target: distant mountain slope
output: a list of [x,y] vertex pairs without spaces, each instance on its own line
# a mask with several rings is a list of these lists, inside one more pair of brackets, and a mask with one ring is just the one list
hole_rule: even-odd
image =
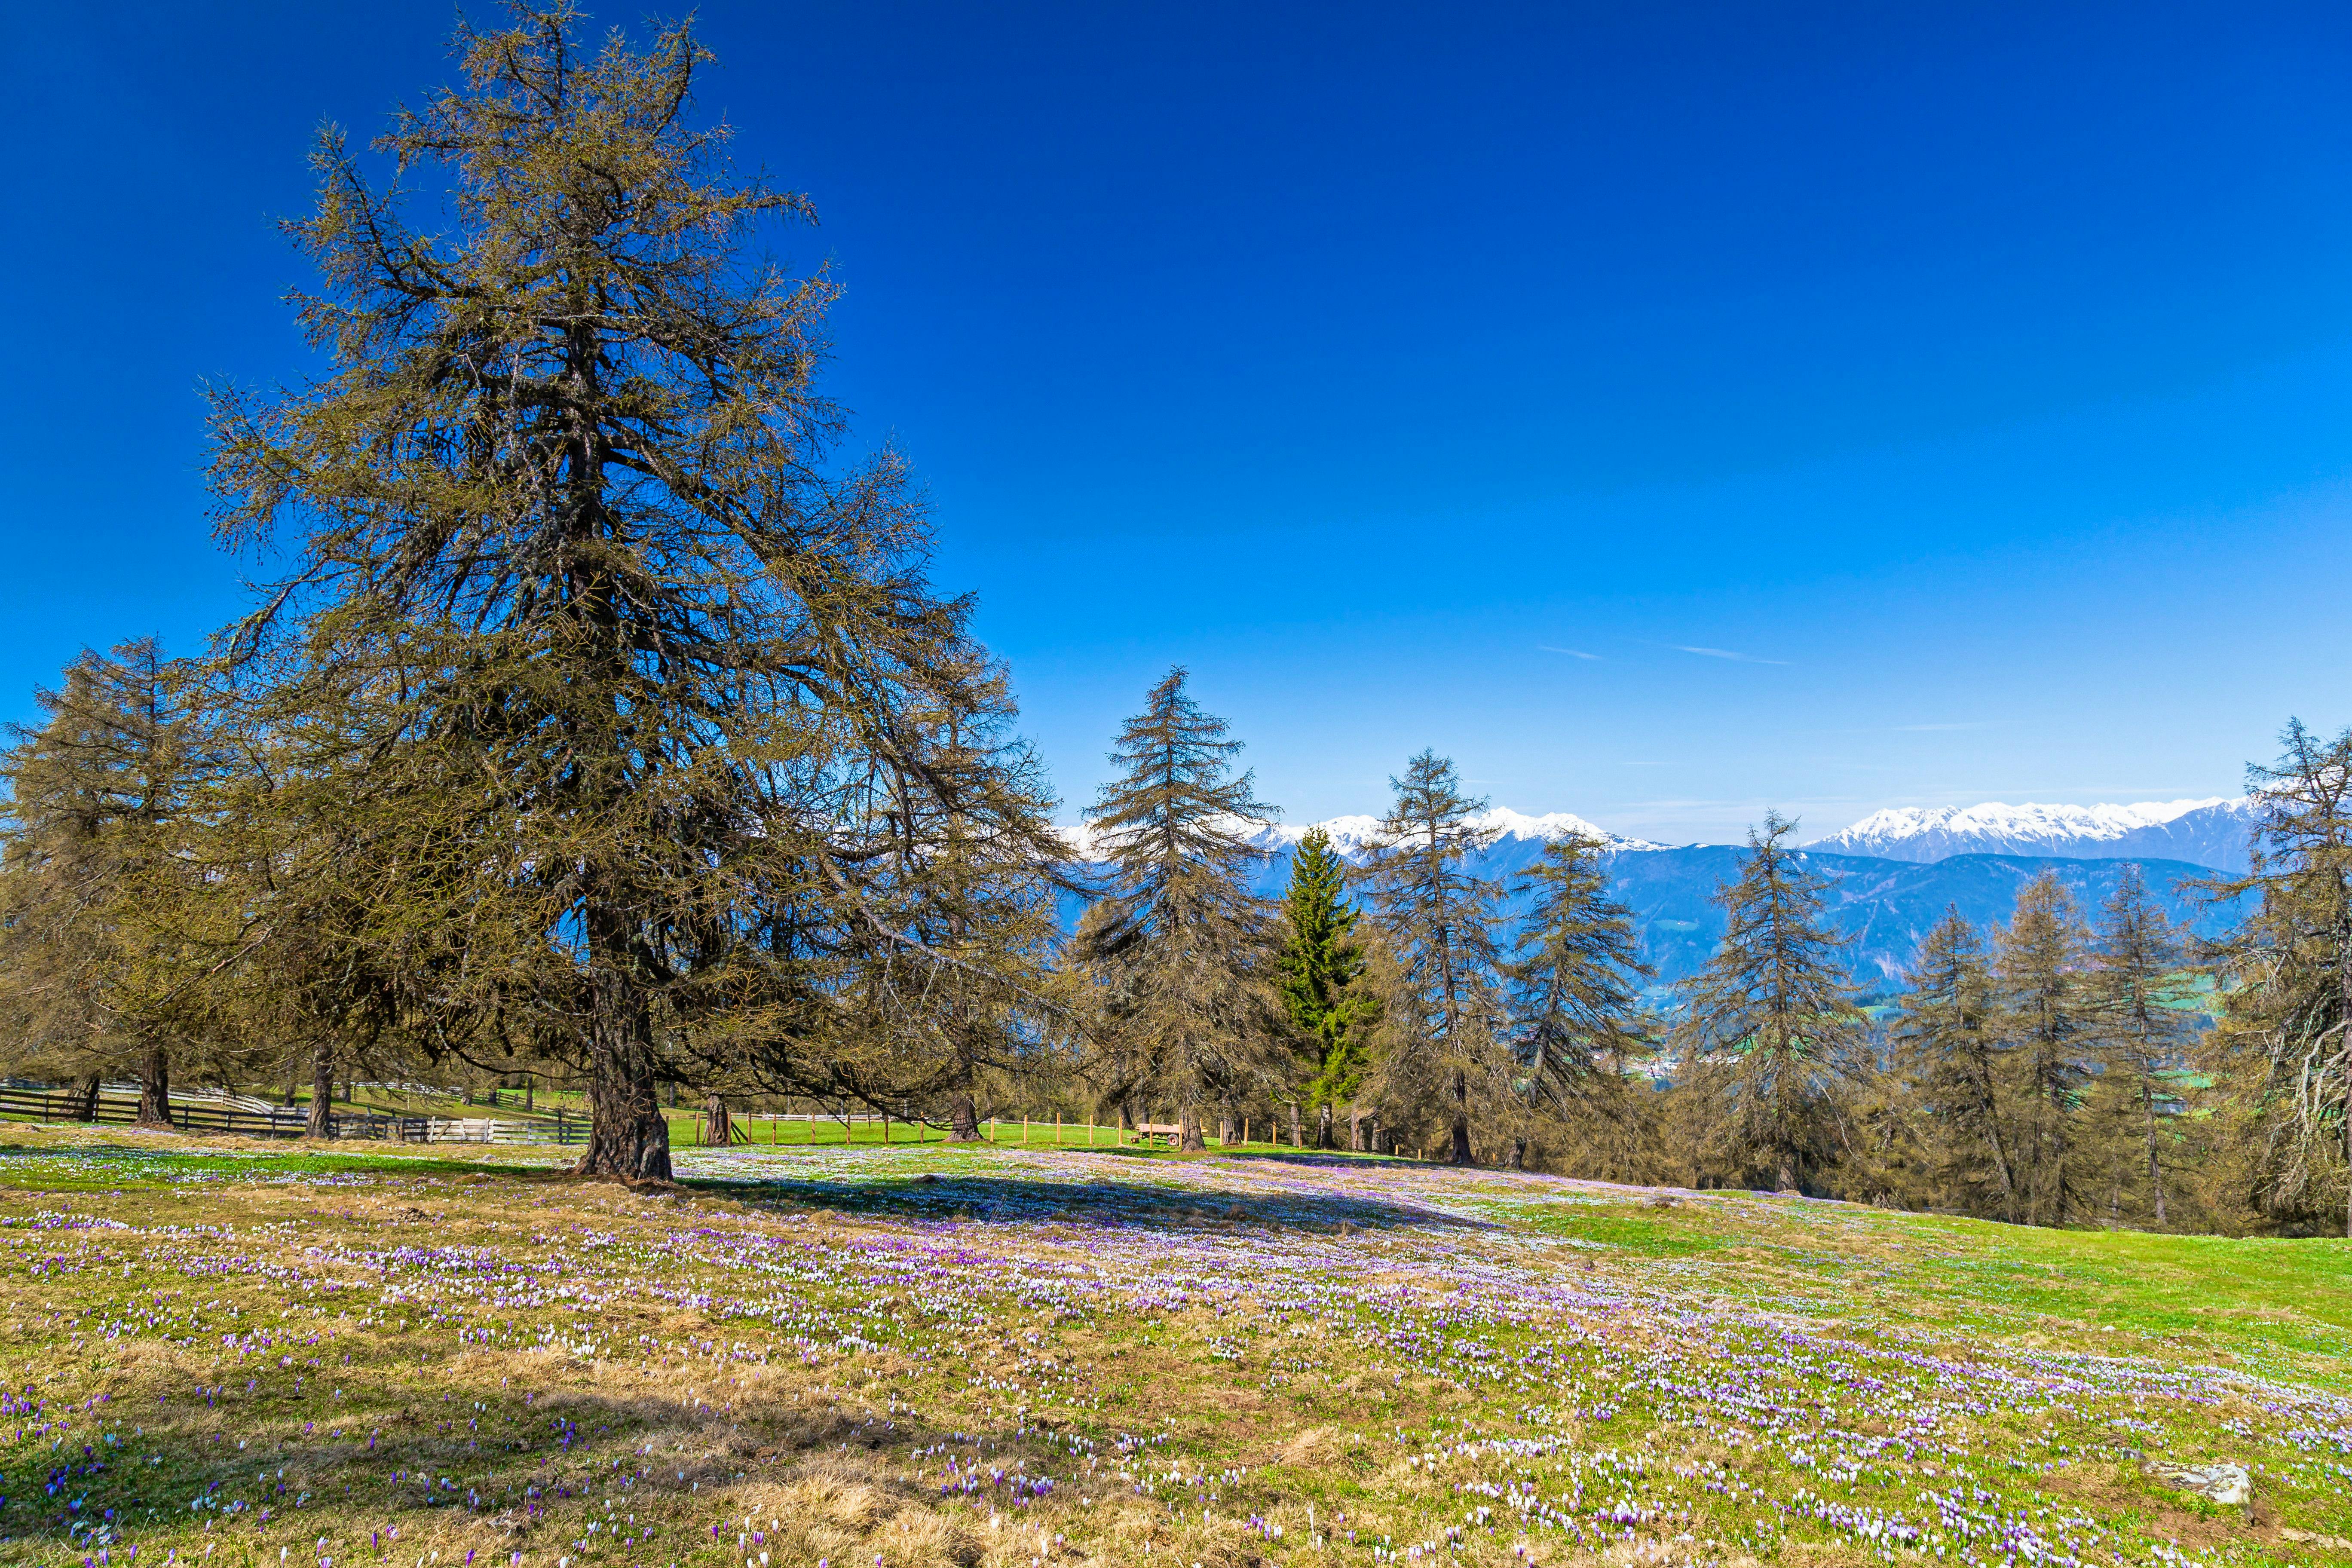
[[[1845,957],[1857,983],[1870,989],[1898,987],[1914,962],[1919,942],[1950,906],[1981,930],[2007,921],[2021,887],[2044,872],[2056,876],[2091,920],[2121,880],[2126,861],[2119,858],[2064,858],[2032,856],[1965,855],[1923,863],[1806,851],[1810,867],[1837,880],[1827,909],[1832,927],[1852,942]],[[1635,913],[1643,957],[1657,968],[1662,985],[1695,973],[1720,941],[1726,921],[1710,900],[1717,887],[1734,879],[1743,848],[1708,846],[1612,858],[1612,890]],[[2235,909],[2205,905],[2191,884],[2211,874],[2205,868],[2175,860],[2138,860],[2149,888],[2172,919],[2201,935],[2220,935],[2238,918]]]
[[2164,858],[2236,872],[2246,868],[2252,813],[2247,799],[2217,799],[2084,806],[1987,803],[1973,806],[1889,809],[1874,813],[1839,833],[1811,842],[1807,847],[1820,851],[1926,863],[1966,854],[2050,856],[2081,858]]
[[[1539,856],[1544,843],[1574,832],[1612,849],[1653,850],[1665,846],[1611,833],[1573,814],[1561,812],[1533,816],[1497,806],[1472,817],[1473,824],[1497,836],[1488,853],[1521,865]],[[1307,825],[1263,824],[1250,827],[1244,836],[1286,868],[1289,855],[1308,832],[1318,826],[1329,837],[1338,851],[1351,859],[1360,858],[1378,830],[1381,817],[1353,813]],[[1084,825],[1061,828],[1080,860],[1093,860],[1094,832]]]
[[[2206,906],[2189,885],[2211,874],[2207,866],[2179,858],[2103,850],[2095,856],[1965,853],[1911,858],[1823,852],[1811,846],[1803,852],[1809,864],[1838,881],[1828,909],[1832,927],[1853,942],[1845,956],[1858,984],[1874,990],[1897,987],[1913,963],[1919,941],[1950,906],[1980,929],[2006,921],[2024,883],[2047,871],[2058,877],[2090,916],[2115,891],[2126,860],[2136,860],[2169,916],[2202,935],[2217,935],[2235,921],[2235,910]],[[1538,817],[1498,809],[1486,819],[1499,836],[1475,865],[1478,874],[1506,884],[1538,858],[1548,839],[1575,830],[1601,838],[1608,847],[1612,891],[1634,912],[1642,956],[1657,968],[1660,989],[1695,972],[1713,951],[1724,930],[1723,913],[1710,901],[1717,887],[1735,879],[1744,847],[1703,845],[1669,847],[1610,835],[1564,812]],[[1260,895],[1279,899],[1287,881],[1290,859],[1306,826],[1275,826],[1251,835],[1268,853],[1253,881]],[[1349,860],[1359,860],[1377,819],[1360,815],[1321,824]],[[1064,913],[1073,925],[1080,910],[1075,902]],[[1073,834],[1082,859],[1089,840]]]

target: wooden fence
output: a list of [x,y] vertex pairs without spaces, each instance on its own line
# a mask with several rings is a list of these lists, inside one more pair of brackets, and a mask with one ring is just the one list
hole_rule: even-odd
[[[328,1117],[333,1138],[420,1142],[585,1143],[588,1131],[587,1118],[557,1110],[549,1124],[496,1119],[415,1116],[334,1109]],[[170,1106],[171,1121],[177,1129],[251,1137],[299,1137],[307,1131],[309,1118],[305,1109],[254,1107],[250,1102],[173,1097]],[[137,1121],[138,1097],[101,1091],[86,1115],[83,1097],[55,1086],[34,1087],[0,1085],[0,1115],[56,1122],[92,1122],[123,1125]]]

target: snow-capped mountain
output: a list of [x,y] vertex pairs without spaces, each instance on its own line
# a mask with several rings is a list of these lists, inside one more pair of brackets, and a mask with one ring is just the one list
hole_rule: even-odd
[[[1473,825],[1496,836],[1486,856],[1530,859],[1542,845],[1574,833],[1598,841],[1610,852],[1655,850],[1666,846],[1611,833],[1571,813],[1557,812],[1535,816],[1497,806],[1471,818]],[[1344,858],[1360,859],[1378,835],[1381,817],[1351,813],[1312,824],[1235,824],[1245,828],[1244,837],[1286,866],[1290,854],[1311,829],[1320,826]],[[1085,824],[1061,829],[1079,861],[1094,860],[1095,831]],[[1530,852],[1518,858],[1509,854],[1514,846]]]
[[[1598,841],[1609,851],[1657,849],[1664,846],[1611,833],[1571,813],[1559,812],[1532,816],[1496,806],[1472,817],[1471,826],[1495,835],[1496,847],[1506,842],[1542,844],[1575,834]],[[1313,827],[1321,827],[1342,855],[1353,858],[1363,853],[1378,835],[1381,817],[1354,813],[1307,826],[1266,825],[1250,835],[1254,842],[1273,852],[1295,847]]]
[[1924,864],[1970,853],[2084,858],[2156,858],[2187,862],[2228,871],[2244,869],[2252,814],[2247,799],[2214,798],[2128,805],[2066,805],[1991,803],[1966,806],[1884,809],[1807,847],[1818,850]]
[[[1812,867],[1832,881],[1824,911],[1832,929],[1852,941],[1844,961],[1864,986],[1900,986],[1925,933],[1952,908],[1982,929],[2010,918],[2020,889],[2044,873],[2055,875],[2085,910],[2095,910],[2114,893],[2126,858],[2143,862],[2150,889],[2173,920],[2201,935],[2219,935],[2238,911],[2210,903],[2197,889],[2207,869],[2242,866],[2249,814],[2243,802],[2218,800],[2125,807],[2006,806],[1880,812],[1805,851]],[[1742,845],[1665,846],[1609,833],[1570,813],[1533,816],[1496,807],[1477,819],[1497,836],[1465,868],[1511,889],[1549,840],[1572,831],[1601,838],[1609,853],[1609,892],[1633,911],[1640,953],[1655,969],[1654,1000],[1666,1001],[1671,984],[1696,971],[1721,939],[1726,918],[1714,895],[1738,874]],[[1252,873],[1253,891],[1273,900],[1283,896],[1297,844],[1311,826],[1321,826],[1345,857],[1360,862],[1380,819],[1354,814],[1315,825],[1260,825],[1247,834],[1267,857]],[[1100,863],[1087,828],[1066,828],[1075,861]],[[1076,894],[1066,901],[1065,919],[1074,927],[1086,901]],[[1518,902],[1506,898],[1507,922]]]

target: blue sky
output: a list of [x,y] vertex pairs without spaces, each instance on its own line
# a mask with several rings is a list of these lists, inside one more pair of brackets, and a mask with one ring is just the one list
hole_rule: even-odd
[[[1495,801],[1668,839],[1730,837],[1770,804],[1824,833],[1885,804],[2158,799],[2231,792],[2290,713],[2328,729],[2352,720],[2344,601],[2352,572],[2352,15],[2336,6],[1438,6],[751,5],[698,7],[719,63],[703,101],[737,128],[739,155],[814,197],[824,221],[788,254],[832,263],[845,286],[830,380],[865,441],[896,439],[926,477],[939,515],[940,582],[980,593],[983,635],[1011,659],[1033,732],[1073,805],[1091,794],[1111,730],[1171,661],[1249,742],[1264,792],[1297,820],[1379,806],[1407,754],[1434,745]],[[281,295],[305,279],[272,224],[307,203],[306,138],[322,119],[372,133],[391,104],[446,79],[450,6],[48,6],[15,18],[0,72],[9,231],[0,456],[0,715],[17,714],[76,647],[151,631],[186,649],[240,605],[239,567],[209,543],[198,382],[296,380],[310,373]]]

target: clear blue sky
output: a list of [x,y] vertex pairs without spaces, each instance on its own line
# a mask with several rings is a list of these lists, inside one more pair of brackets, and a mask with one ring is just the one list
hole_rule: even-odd
[[[1407,754],[1433,744],[1498,802],[1667,838],[1727,837],[1771,804],[1827,832],[1879,805],[2003,798],[2083,802],[2231,793],[2289,713],[2330,729],[2351,719],[2352,13],[2340,6],[1099,5],[1045,7],[713,2],[698,10],[720,61],[704,102],[738,127],[740,154],[814,197],[824,222],[797,255],[831,258],[846,285],[831,384],[867,439],[897,438],[932,488],[944,584],[973,588],[1066,797],[1090,795],[1113,726],[1171,660],[1249,743],[1265,793],[1297,820],[1379,806]],[[6,228],[0,457],[0,714],[17,714],[76,647],[152,631],[184,650],[239,605],[238,569],[208,542],[198,379],[265,382],[310,373],[281,295],[304,275],[272,224],[307,204],[306,140],[322,119],[372,134],[391,105],[447,78],[447,5],[257,4],[30,7],[0,53]]]

